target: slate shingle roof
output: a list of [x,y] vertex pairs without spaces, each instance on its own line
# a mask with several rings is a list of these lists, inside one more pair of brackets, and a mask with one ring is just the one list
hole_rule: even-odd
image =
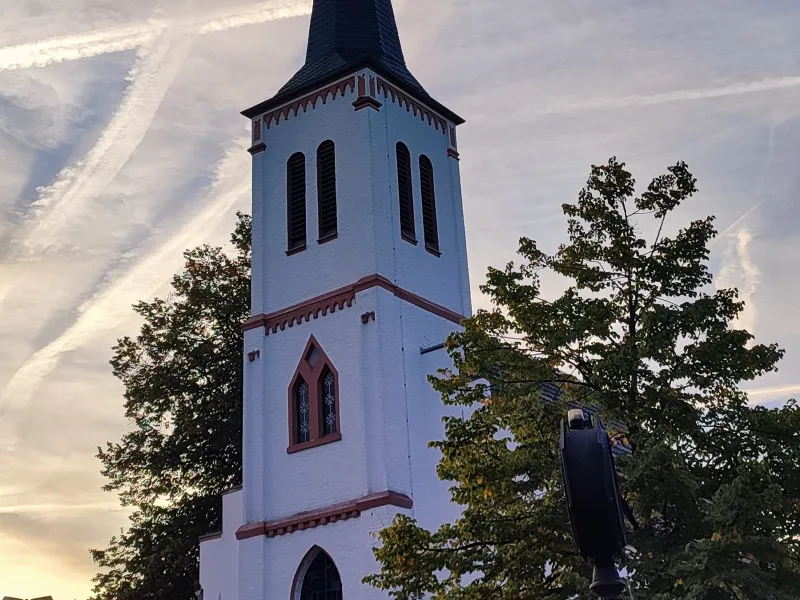
[[433,99],[410,72],[406,66],[393,11],[391,0],[314,0],[305,64],[278,92],[274,97],[243,112],[245,116],[252,117],[364,67],[370,67],[388,80],[458,125],[464,121]]

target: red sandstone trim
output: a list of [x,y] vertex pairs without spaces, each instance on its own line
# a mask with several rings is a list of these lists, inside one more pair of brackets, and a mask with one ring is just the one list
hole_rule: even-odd
[[216,532],[200,536],[198,539],[199,543],[201,543],[214,540],[221,539],[223,535],[223,532]]
[[322,104],[326,104],[329,96],[331,100],[335,99],[338,95],[345,96],[349,87],[351,92],[355,91],[356,83],[355,75],[334,83],[329,86],[302,97],[286,105],[266,113],[254,121],[263,123],[268,129],[273,125],[279,125],[281,120],[288,121],[290,116],[297,116],[301,109],[304,113],[308,111],[309,105],[315,109],[318,101],[322,100]]
[[362,96],[357,99],[353,104],[356,111],[358,111],[368,107],[379,111],[382,106],[382,103],[375,99],[367,96]]
[[248,151],[253,156],[259,153],[264,151],[266,149],[266,145],[263,141],[254,145],[250,148],[249,147]]
[[447,156],[456,160],[460,160],[460,156],[458,152],[455,150],[451,148],[450,147],[447,151]]
[[464,316],[403,289],[397,286],[383,276],[375,274],[363,278],[355,283],[297,304],[277,312],[252,316],[242,327],[243,331],[264,327],[266,335],[303,323],[342,309],[346,306],[351,308],[357,293],[374,287],[382,287],[401,299],[418,307],[455,323],[460,324],[465,320]]
[[420,116],[422,121],[427,120],[429,125],[433,126],[447,136],[448,130],[447,121],[436,113],[379,77],[377,81],[378,92],[383,94],[385,98],[389,98],[400,106],[405,107],[408,112],[413,111],[414,116]]
[[[326,436],[303,443],[291,445],[287,449],[287,454],[293,454],[305,450],[321,446],[339,441],[342,439],[342,434],[337,432],[337,433]],[[337,402],[338,404],[338,397]]]
[[260,536],[273,537],[313,528],[342,520],[359,517],[362,512],[385,506],[392,506],[410,510],[413,506],[413,500],[404,494],[390,491],[386,491],[360,498],[354,501],[317,510],[298,514],[286,519],[246,524],[240,527],[236,533],[236,539],[241,540]]

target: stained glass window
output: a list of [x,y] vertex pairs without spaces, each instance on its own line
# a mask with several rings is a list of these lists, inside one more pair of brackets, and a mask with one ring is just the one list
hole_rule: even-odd
[[324,551],[320,551],[313,560],[304,578],[301,593],[300,600],[343,600],[341,580],[337,569],[331,558]]
[[309,385],[300,377],[297,381],[295,395],[296,443],[302,443],[310,441],[311,436],[310,419]]
[[326,366],[321,375],[321,393],[320,397],[321,407],[322,427],[323,435],[330,435],[336,433],[336,399],[335,395],[336,391],[335,381],[335,377],[331,370]]

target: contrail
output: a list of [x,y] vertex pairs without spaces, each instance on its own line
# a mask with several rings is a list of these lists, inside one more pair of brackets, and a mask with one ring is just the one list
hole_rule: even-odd
[[0,71],[46,66],[52,64],[134,49],[150,41],[157,35],[170,28],[177,27],[193,33],[204,34],[250,25],[310,14],[310,0],[278,4],[274,1],[206,12],[193,18],[175,19],[154,19],[131,25],[109,28],[75,35],[52,38],[40,41],[0,48]]
[[594,98],[583,101],[556,103],[542,108],[539,112],[543,114],[553,114],[579,112],[594,110],[635,107],[642,107],[674,102],[709,99],[794,88],[800,86],[800,76],[789,76],[777,78],[770,78],[752,82],[735,83],[725,86],[714,88],[688,89],[650,95],[635,94],[622,97]]
[[7,261],[19,261],[19,266],[7,268],[0,282],[0,307],[25,271],[22,266],[35,252],[56,245],[58,232],[69,223],[68,216],[75,213],[80,214],[82,207],[89,206],[107,187],[127,163],[145,136],[166,94],[188,55],[192,40],[167,31],[150,44],[140,47],[136,61],[128,76],[131,82],[122,101],[96,143],[83,160],[62,170],[50,186],[38,188],[38,199],[32,204],[32,210],[12,241],[12,249]]
[[33,205],[33,211],[26,219],[22,243],[26,250],[33,252],[48,248],[56,243],[58,230],[68,224],[67,215],[80,213],[80,207],[90,205],[95,198],[104,191],[128,162],[144,138],[162,102],[188,55],[192,42],[191,38],[179,37],[167,31],[151,45],[140,47],[138,58],[129,75],[130,84],[124,98],[95,145],[82,161],[61,171],[52,185],[38,189],[39,197]]
[[[11,378],[0,397],[0,419],[10,410],[27,403],[40,384],[56,367],[62,354],[80,347],[101,334],[112,330],[118,324],[131,316],[131,302],[136,299],[152,297],[181,265],[183,251],[207,240],[222,219],[237,203],[248,195],[250,188],[249,174],[250,166],[246,152],[250,140],[249,135],[237,142],[226,154],[217,169],[214,180],[206,195],[206,206],[175,235],[171,236],[165,243],[141,259],[124,275],[107,286],[81,307],[77,320],[56,339],[30,356]],[[13,444],[16,434],[9,426],[0,421],[0,444]]]

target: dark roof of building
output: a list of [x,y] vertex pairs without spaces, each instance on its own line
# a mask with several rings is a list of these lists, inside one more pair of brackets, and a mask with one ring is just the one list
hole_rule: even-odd
[[242,112],[245,116],[252,117],[364,67],[370,67],[388,80],[457,124],[463,123],[462,119],[434,100],[430,96],[407,68],[402,50],[391,0],[314,0],[309,31],[308,45],[305,64],[278,92],[274,97]]

